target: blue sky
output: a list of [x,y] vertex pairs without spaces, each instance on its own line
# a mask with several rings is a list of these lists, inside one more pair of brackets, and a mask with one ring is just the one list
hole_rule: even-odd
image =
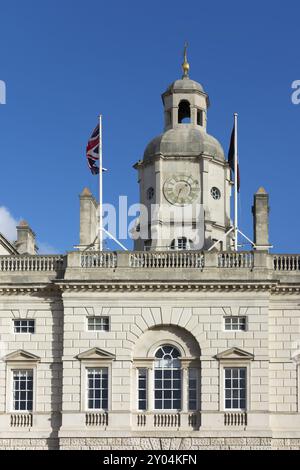
[[100,112],[104,115],[104,162],[109,171],[105,175],[104,200],[116,204],[119,194],[128,195],[129,203],[138,202],[138,188],[136,174],[132,166],[141,156],[148,141],[161,132],[163,125],[161,94],[170,83],[181,76],[182,49],[184,41],[189,40],[190,77],[203,84],[212,101],[208,117],[208,131],[220,140],[227,152],[232,123],[232,112],[239,112],[239,134],[241,185],[241,228],[252,237],[252,220],[251,207],[254,193],[262,184],[270,194],[270,238],[276,252],[299,252],[300,220],[298,216],[300,163],[299,140],[300,107],[291,103],[291,83],[300,78],[298,50],[300,6],[298,1],[248,2],[233,1],[146,1],[46,0],[0,0],[0,80],[5,81],[7,89],[7,105],[0,105],[0,206],[9,212],[0,221],[0,231],[4,231],[4,220],[26,218],[36,233],[44,251],[68,251],[79,242],[79,204],[78,195],[86,185],[97,194],[97,179],[88,172],[84,155],[86,143]]

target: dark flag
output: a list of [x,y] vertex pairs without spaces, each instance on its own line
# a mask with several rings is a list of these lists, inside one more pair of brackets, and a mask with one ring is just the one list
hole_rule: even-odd
[[[231,136],[230,145],[228,153],[228,162],[231,169],[231,173],[232,175],[234,174],[235,164],[235,127],[234,125]],[[237,166],[237,190],[239,193],[240,189],[240,178],[239,163]]]
[[96,164],[96,161],[100,160],[99,159],[99,147],[100,143],[99,124],[98,124],[94,130],[88,142],[86,149],[86,156],[88,164],[89,167],[93,175],[99,174],[99,168]]

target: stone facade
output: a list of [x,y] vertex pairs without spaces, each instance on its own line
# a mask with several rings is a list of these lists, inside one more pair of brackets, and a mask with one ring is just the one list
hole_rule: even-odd
[[[64,255],[36,256],[35,234],[24,220],[18,227],[18,240],[15,246],[0,235],[0,449],[133,449],[162,450],[235,449],[300,449],[300,255],[269,255],[268,213],[269,202],[267,193],[261,188],[255,196],[253,209],[255,250],[247,252],[232,252],[232,238],[223,238],[230,225],[230,171],[220,144],[206,133],[208,98],[200,84],[185,77],[173,83],[163,96],[166,122],[165,133],[147,146],[143,161],[136,164],[140,177],[141,201],[148,205],[146,194],[158,204],[195,204],[197,199],[204,205],[204,250],[172,244],[165,231],[172,222],[163,210],[155,220],[150,220],[150,229],[157,228],[158,240],[139,241],[132,252],[97,251],[92,247],[97,231],[97,202],[87,188],[80,195],[80,243],[77,250]],[[182,233],[175,235],[193,241],[185,230],[194,230],[193,219],[188,219]],[[171,169],[181,175],[169,186]],[[214,240],[222,235],[224,244],[216,245]],[[185,115],[191,118],[190,124],[180,122]]]
[[[74,252],[51,263],[39,264],[40,271],[28,271],[29,263],[44,257],[35,256],[18,258],[11,255],[1,257],[0,287],[1,375],[0,400],[0,443],[3,448],[140,448],[254,448],[300,448],[299,381],[299,318],[300,266],[295,270],[294,257],[261,253],[232,254],[227,267],[219,267],[222,254],[216,252],[202,254],[202,267],[185,267],[178,252],[178,267],[172,267],[171,253],[159,254],[166,266],[149,267],[153,258],[157,259],[158,252],[146,253],[139,267],[132,267],[132,257],[141,253],[109,253],[115,259],[110,268],[98,252],[91,253],[92,264],[88,262],[86,253]],[[137,408],[137,368],[153,367],[154,351],[158,344],[177,344],[182,352],[182,371],[192,363],[200,372],[197,410],[190,412],[185,403],[175,420],[157,422],[159,412],[153,409],[152,390],[149,390],[149,408],[141,415]],[[245,366],[248,371],[247,408],[244,414],[235,413],[237,420],[225,421],[223,367]],[[31,421],[17,423],[11,419],[17,414],[12,409],[11,371],[17,368],[34,369],[34,402]],[[90,417],[85,400],[85,367],[109,368],[109,405],[104,417]],[[226,317],[247,317],[247,331],[225,331],[224,322]],[[26,318],[35,320],[35,332],[18,334],[13,332],[13,320]],[[109,317],[109,331],[88,331],[87,326],[88,318]],[[236,267],[237,256],[248,261]],[[252,267],[247,267],[250,254]]]

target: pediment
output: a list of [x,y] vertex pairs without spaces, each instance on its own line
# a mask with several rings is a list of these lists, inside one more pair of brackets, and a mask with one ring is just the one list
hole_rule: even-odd
[[77,359],[82,360],[96,360],[106,359],[114,360],[116,356],[112,354],[99,348],[96,347],[89,350],[83,352],[78,355],[77,354]]
[[14,255],[18,254],[18,252],[14,245],[3,236],[4,235],[0,233],[0,255]]
[[6,362],[39,362],[41,358],[33,354],[23,350],[17,350],[5,356],[3,359]]
[[254,359],[254,355],[246,351],[240,349],[236,347],[231,348],[231,349],[224,351],[220,353],[215,356],[218,360],[238,360],[236,359],[245,360],[252,360]]

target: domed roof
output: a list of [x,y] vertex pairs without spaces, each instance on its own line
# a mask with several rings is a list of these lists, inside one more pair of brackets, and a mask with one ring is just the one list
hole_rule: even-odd
[[188,78],[188,77],[184,77],[181,79],[179,79],[173,82],[167,89],[165,93],[167,94],[170,93],[178,91],[178,92],[187,91],[198,91],[202,93],[205,93],[203,88],[201,84],[195,81]]
[[154,138],[147,146],[144,153],[144,159],[146,159],[159,154],[166,156],[197,156],[203,153],[211,156],[220,161],[224,161],[224,152],[222,147],[218,140],[208,134],[199,127],[201,126],[192,126],[189,124],[181,124],[177,127],[173,128]]

